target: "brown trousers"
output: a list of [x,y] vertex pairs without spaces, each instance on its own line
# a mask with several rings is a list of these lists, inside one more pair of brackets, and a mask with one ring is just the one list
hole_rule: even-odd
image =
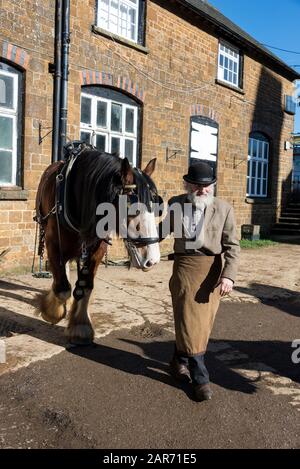
[[170,280],[169,285],[172,298],[175,325],[176,343],[177,351],[182,354],[189,356],[205,353],[220,301],[220,286],[216,287],[222,271],[222,260],[221,255],[215,256],[182,256],[175,255],[175,259],[173,267],[173,274]]

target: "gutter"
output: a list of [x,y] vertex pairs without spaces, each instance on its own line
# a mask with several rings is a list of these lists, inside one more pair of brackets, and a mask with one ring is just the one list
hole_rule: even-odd
[[54,77],[53,92],[53,118],[52,149],[52,162],[58,161],[58,152],[60,113],[61,80],[61,47],[62,25],[62,0],[56,0],[55,13],[55,30],[54,53]]

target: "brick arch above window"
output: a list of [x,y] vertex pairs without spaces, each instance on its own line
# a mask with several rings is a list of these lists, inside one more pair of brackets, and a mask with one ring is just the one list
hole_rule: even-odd
[[274,131],[270,125],[262,123],[253,123],[249,134],[251,136],[252,133],[259,133],[264,135],[267,139],[271,140],[271,136],[274,132]]
[[2,58],[3,58],[21,67],[26,70],[27,69],[30,57],[28,53],[24,50],[15,45],[12,44],[7,42],[4,42],[2,48]]
[[102,71],[103,72],[97,71],[85,70],[80,72],[80,82],[82,86],[85,85],[104,85],[113,86],[113,78],[112,74]]
[[139,99],[143,103],[145,99],[145,93],[144,91],[138,83],[134,81],[127,77],[119,76],[118,75],[116,86],[118,86],[116,87],[125,91]]
[[80,82],[82,86],[87,85],[104,85],[111,86],[117,89],[124,91],[138,99],[140,102],[144,102],[145,98],[145,93],[142,87],[136,82],[127,77],[119,76],[115,76],[108,72],[102,71],[97,71],[85,70],[80,72]]
[[190,115],[193,116],[202,116],[207,117],[213,120],[214,121],[218,122],[219,118],[219,117],[216,111],[213,109],[209,107],[202,104],[195,104],[191,106],[190,111]]

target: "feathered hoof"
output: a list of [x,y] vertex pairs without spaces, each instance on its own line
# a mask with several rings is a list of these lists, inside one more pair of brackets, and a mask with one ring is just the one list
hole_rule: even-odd
[[39,307],[38,305],[37,311],[42,314],[41,315],[44,320],[54,325],[61,321],[66,315],[67,311],[66,307],[65,300],[62,300],[56,296],[52,290],[48,294],[42,295],[38,298]]
[[94,332],[93,328],[89,325],[87,324],[83,324],[85,325],[73,325],[68,327],[65,332],[69,342],[74,345],[90,345],[93,343],[94,337]]

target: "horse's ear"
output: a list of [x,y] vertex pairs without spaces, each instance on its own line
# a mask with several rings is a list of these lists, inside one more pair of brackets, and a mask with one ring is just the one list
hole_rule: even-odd
[[127,158],[125,157],[126,158],[122,159],[121,166],[121,177],[123,185],[132,185],[134,182],[134,178],[132,169],[130,164]]
[[154,158],[147,164],[147,165],[143,171],[146,175],[147,174],[150,178],[155,169],[156,164],[156,160],[158,159]]

